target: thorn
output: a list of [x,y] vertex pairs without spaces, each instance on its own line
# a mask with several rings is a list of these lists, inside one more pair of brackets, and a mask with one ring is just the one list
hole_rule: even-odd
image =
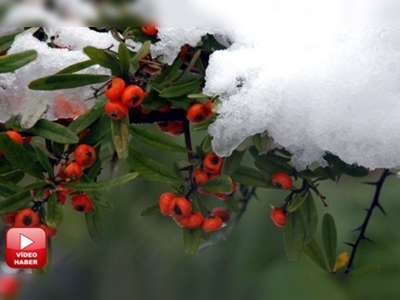
[[386,216],[387,216],[387,214],[383,207],[382,207],[380,203],[379,203],[376,205],[382,213]]
[[345,242],[343,243],[345,244],[353,248],[354,248],[355,245],[353,243]]
[[365,236],[362,236],[362,239],[367,241],[373,244],[374,244],[376,243],[372,241],[372,240]]
[[352,230],[352,232],[359,231],[362,229],[362,226],[360,226]]

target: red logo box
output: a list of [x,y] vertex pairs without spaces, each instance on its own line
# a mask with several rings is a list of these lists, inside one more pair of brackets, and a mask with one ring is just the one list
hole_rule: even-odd
[[19,228],[16,227],[8,229],[6,236],[6,262],[9,267],[14,268],[40,268],[44,267],[47,261],[47,240],[45,231],[41,228]]

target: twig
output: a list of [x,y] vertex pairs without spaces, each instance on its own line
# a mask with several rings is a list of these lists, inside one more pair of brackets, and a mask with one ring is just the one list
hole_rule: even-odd
[[346,243],[353,248],[351,253],[350,258],[344,273],[349,274],[352,269],[354,260],[359,246],[362,240],[369,240],[365,235],[366,230],[373,212],[376,207],[382,209],[381,205],[379,201],[380,193],[383,185],[386,179],[390,174],[389,170],[385,169],[380,178],[375,184],[376,188],[372,203],[367,211],[367,213],[363,223],[359,228],[360,232],[354,244]]

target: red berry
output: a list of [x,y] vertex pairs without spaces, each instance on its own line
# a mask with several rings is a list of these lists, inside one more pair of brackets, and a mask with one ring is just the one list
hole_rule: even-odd
[[158,109],[159,112],[166,112],[170,109],[172,105],[170,104],[168,104]]
[[80,165],[76,162],[70,162],[69,164],[60,170],[60,175],[61,179],[68,181],[75,181],[83,175],[83,172]]
[[116,77],[115,76],[107,86],[105,91],[105,95],[111,102],[119,101],[126,86],[125,82],[122,78]]
[[130,86],[126,87],[122,94],[121,99],[121,101],[125,106],[130,107],[138,107],[142,102],[145,94],[143,90],[140,86],[136,85],[128,85]]
[[159,130],[173,136],[177,136],[184,132],[183,123],[178,121],[163,121],[165,122],[160,122],[156,123],[157,126]]
[[218,156],[213,152],[211,152],[204,157],[203,162],[204,169],[209,173],[212,174],[220,174],[223,162],[223,158]]
[[43,223],[42,223],[37,226],[41,228],[43,228],[46,233],[47,238],[51,238],[56,236],[57,234],[57,229],[50,228],[50,227]]
[[195,169],[192,174],[193,179],[196,184],[197,185],[202,184],[208,181],[209,179],[208,173],[203,170],[198,168],[199,169]]
[[94,148],[89,145],[83,144],[81,144],[75,149],[74,153],[74,157],[77,163],[83,167],[89,167],[93,165],[96,159],[96,153],[94,149]]
[[77,211],[86,213],[90,211],[93,207],[93,203],[89,196],[88,196],[85,194],[77,194],[72,197],[72,203],[73,209]]
[[179,220],[180,220],[187,217],[191,214],[192,208],[190,201],[189,201],[185,198],[178,197],[173,199],[174,203],[170,214],[174,219]]
[[17,132],[12,130],[10,130],[5,133],[13,140],[18,143],[22,145],[23,143],[23,139],[21,135]]
[[272,208],[272,210],[270,216],[275,225],[279,227],[284,227],[286,222],[287,216],[287,215],[284,209],[283,208],[271,206]]
[[176,196],[174,194],[167,192],[165,193],[164,193],[160,196],[159,203],[160,211],[162,215],[167,216],[171,215],[172,210],[175,203],[176,202],[172,200],[174,200]]
[[283,172],[276,172],[272,177],[272,181],[273,185],[279,188],[284,189],[291,189],[292,187],[292,181],[291,177],[287,174]]
[[210,116],[210,112],[209,111],[205,105],[201,103],[199,103],[192,105],[188,110],[186,116],[189,121],[196,124],[196,123],[200,123],[202,122]]
[[10,213],[2,216],[2,220],[5,225],[9,226],[13,226],[13,225],[15,221],[16,215],[18,213],[13,212],[15,213]]
[[226,209],[221,207],[216,207],[211,211],[211,215],[218,217],[222,220],[223,224],[224,223],[228,222],[230,217],[230,213],[229,210]]
[[200,227],[204,219],[203,215],[199,212],[193,212],[187,217],[178,221],[178,224],[183,227],[191,229],[195,229]]
[[105,111],[106,113],[111,119],[116,120],[120,120],[127,116],[128,114],[128,107],[123,104],[120,102],[108,102],[105,107]]
[[143,32],[144,33],[147,35],[156,35],[158,31],[156,28],[157,27],[152,26],[154,27],[148,26],[150,27],[141,27],[141,29]]
[[29,208],[25,208],[18,212],[15,217],[15,221],[13,225],[13,226],[18,227],[34,227],[38,225],[40,220],[39,221],[39,216],[33,210]]
[[220,217],[215,216],[211,216],[209,217],[204,219],[202,226],[203,231],[208,232],[216,231],[220,229],[222,227],[223,223]]

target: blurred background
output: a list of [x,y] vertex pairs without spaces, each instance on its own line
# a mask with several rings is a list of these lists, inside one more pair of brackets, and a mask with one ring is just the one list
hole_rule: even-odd
[[[387,217],[375,210],[366,234],[374,243],[362,242],[355,261],[355,268],[371,263],[379,263],[382,267],[381,275],[365,275],[346,277],[342,275],[327,275],[303,255],[298,262],[289,261],[283,252],[283,229],[276,227],[269,218],[270,204],[280,205],[288,192],[257,189],[258,200],[252,199],[242,219],[225,240],[219,240],[193,257],[184,252],[182,241],[182,231],[171,218],[158,215],[150,217],[140,217],[141,210],[158,200],[160,194],[170,189],[165,185],[138,180],[107,191],[106,195],[115,207],[113,211],[103,211],[104,237],[100,244],[95,244],[89,237],[83,215],[73,210],[69,202],[65,207],[64,220],[53,243],[53,261],[50,275],[19,275],[22,281],[19,299],[29,300],[58,299],[241,299],[284,299],[309,297],[311,290],[316,299],[391,299],[398,294],[397,274],[400,269],[400,236],[398,231],[400,227],[398,189],[399,179],[392,175],[384,185],[381,202],[387,213]],[[344,176],[338,184],[331,182],[321,183],[320,190],[327,198],[330,208],[325,208],[315,196],[319,214],[319,224],[324,213],[329,212],[335,217],[338,232],[338,253],[352,250],[343,242],[354,242],[357,236],[353,230],[361,224],[365,216],[365,209],[370,205],[375,188],[361,183],[366,180],[377,180],[382,170],[375,170],[364,181]],[[185,160],[185,155],[171,153],[148,147],[134,140],[133,144],[151,157],[172,168],[173,161]],[[128,166],[121,162],[112,169],[105,167],[102,178],[123,174],[129,170]],[[252,166],[253,159],[246,155],[243,164]],[[203,134],[194,134],[194,146],[198,143]],[[174,141],[183,143],[182,137],[176,137]],[[321,244],[321,235],[318,231],[317,239]]]

